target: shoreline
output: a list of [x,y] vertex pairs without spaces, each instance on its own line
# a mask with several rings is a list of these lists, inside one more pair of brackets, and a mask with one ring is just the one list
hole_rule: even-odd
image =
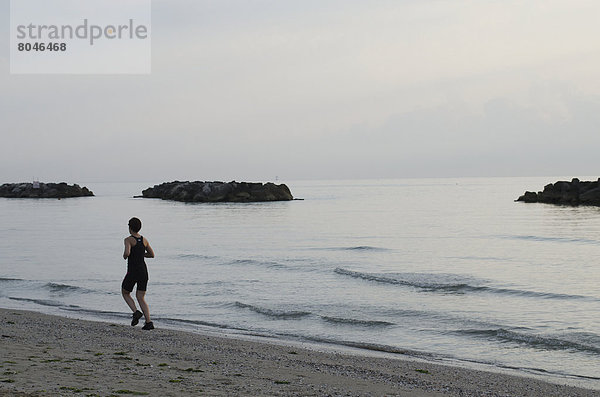
[[396,395],[420,397],[455,396],[595,396],[599,391],[543,381],[533,377],[490,372],[402,357],[389,358],[332,351],[319,351],[301,346],[253,340],[232,335],[216,336],[212,333],[196,333],[160,328],[150,331],[142,331],[140,326],[132,327],[126,322],[114,323],[83,320],[12,309],[0,309],[1,350],[0,396],[16,395],[31,396],[75,395],[95,396],[130,395],[171,396],[213,395],[300,395],[304,396],[339,395]]

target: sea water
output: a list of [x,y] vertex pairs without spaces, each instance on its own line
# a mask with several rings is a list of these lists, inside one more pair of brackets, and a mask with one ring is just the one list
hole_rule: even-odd
[[479,363],[496,368],[513,368],[559,379],[579,379],[589,387],[600,388],[600,209],[591,207],[567,207],[513,202],[526,190],[539,190],[547,183],[562,178],[506,178],[309,181],[287,182],[298,202],[193,204],[132,197],[155,183],[86,183],[97,196],[71,199],[0,199],[0,307],[24,309],[62,315],[127,323],[131,313],[120,295],[120,284],[127,266],[122,256],[128,218],[138,216],[144,224],[141,233],[150,241],[157,258],[147,260],[150,276],[147,297],[156,326],[266,336],[285,340],[321,343],[457,363]]

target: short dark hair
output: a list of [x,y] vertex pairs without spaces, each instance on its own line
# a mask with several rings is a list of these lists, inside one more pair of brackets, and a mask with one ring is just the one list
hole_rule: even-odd
[[130,219],[128,224],[130,229],[134,232],[137,233],[141,229],[142,225],[140,219],[134,217]]

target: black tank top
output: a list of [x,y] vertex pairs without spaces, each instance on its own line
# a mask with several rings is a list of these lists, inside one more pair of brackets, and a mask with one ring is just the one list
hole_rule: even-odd
[[136,239],[136,245],[131,247],[131,251],[128,257],[128,272],[133,273],[142,273],[147,271],[145,261],[144,259],[145,255],[146,249],[143,243],[143,236],[137,237],[131,236]]

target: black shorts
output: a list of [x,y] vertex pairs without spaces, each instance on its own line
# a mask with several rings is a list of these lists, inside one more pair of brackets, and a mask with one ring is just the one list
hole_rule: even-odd
[[136,283],[137,285],[137,291],[147,291],[148,276],[146,272],[146,274],[141,274],[127,273],[122,283],[122,288],[128,292],[132,292]]

